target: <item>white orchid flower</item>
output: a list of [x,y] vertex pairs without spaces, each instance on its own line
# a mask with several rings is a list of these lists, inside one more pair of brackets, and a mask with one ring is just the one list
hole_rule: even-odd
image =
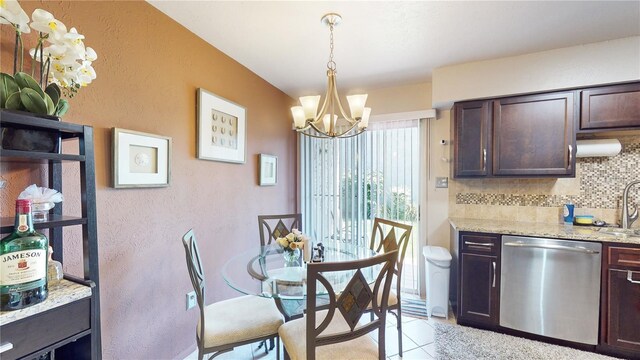
[[32,18],[33,20],[30,25],[32,29],[44,34],[48,35],[47,41],[54,43],[63,41],[64,37],[67,32],[66,26],[60,21],[54,18],[52,14],[44,10],[40,9],[36,9],[32,14]]
[[0,24],[9,24],[13,26],[18,31],[22,33],[30,33],[30,29],[28,25],[29,21],[29,17],[16,0],[0,0]]
[[88,61],[92,61],[90,62],[96,61],[98,56],[94,49],[90,47],[86,47],[85,58]]

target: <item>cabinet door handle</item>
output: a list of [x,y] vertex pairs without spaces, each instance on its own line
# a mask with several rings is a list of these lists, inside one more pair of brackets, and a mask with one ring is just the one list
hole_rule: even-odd
[[465,246],[466,245],[473,246],[479,246],[492,247],[495,245],[492,243],[481,243],[468,241],[464,241]]
[[573,155],[573,149],[572,145],[568,145],[569,160],[568,164],[567,169],[570,169],[572,165]]
[[494,261],[492,262],[493,270],[493,274],[492,287],[495,288],[496,284],[496,262]]
[[627,273],[627,280],[632,283],[635,284],[640,284],[640,280],[633,280],[632,277],[633,272],[630,270],[628,270]]
[[484,148],[483,151],[483,171],[486,171],[487,152],[486,148]]
[[0,353],[2,353],[10,350],[13,349],[13,344],[10,342],[7,342],[0,344]]

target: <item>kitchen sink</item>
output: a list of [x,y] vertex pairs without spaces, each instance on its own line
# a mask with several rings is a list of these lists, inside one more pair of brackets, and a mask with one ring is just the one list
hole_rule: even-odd
[[609,228],[603,228],[599,229],[599,232],[608,235],[620,237],[640,237],[640,229],[627,229],[611,227],[607,227]]

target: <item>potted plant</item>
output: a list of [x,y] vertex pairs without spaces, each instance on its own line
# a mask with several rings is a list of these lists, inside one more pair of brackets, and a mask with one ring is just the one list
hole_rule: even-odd
[[[15,32],[13,75],[7,72],[0,72],[0,108],[3,112],[10,111],[21,111],[44,117],[49,117],[53,120],[58,120],[69,110],[69,103],[66,98],[73,98],[81,88],[90,84],[97,76],[92,64],[98,57],[93,48],[84,46],[84,36],[73,27],[69,29],[49,12],[39,9],[34,10],[30,19],[16,0],[2,0],[0,4],[0,24],[11,26]],[[35,148],[29,141],[43,141],[43,132],[34,134],[26,130],[2,128],[2,147],[12,149],[56,152],[52,149],[40,149],[36,143]],[[37,36],[36,46],[27,52],[28,56],[26,62],[23,35],[33,33]],[[45,138],[51,137],[44,134]]]

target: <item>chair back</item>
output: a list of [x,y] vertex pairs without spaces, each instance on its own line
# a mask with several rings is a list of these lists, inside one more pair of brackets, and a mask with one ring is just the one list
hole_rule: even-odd
[[205,326],[204,327],[205,291],[205,278],[197,244],[193,229],[190,229],[183,237],[182,241],[185,249],[187,267],[192,284],[195,292],[198,305],[200,312],[200,323],[198,339],[203,339]]
[[264,215],[258,216],[258,220],[260,232],[261,245],[264,246],[269,244],[276,239],[280,237],[283,237],[290,233],[294,228],[302,232],[302,215],[299,213],[296,214],[276,215]]
[[379,253],[383,250],[386,252],[395,250],[399,250],[396,272],[399,280],[402,270],[402,268],[407,246],[409,241],[412,229],[412,226],[376,217],[374,220],[373,229],[370,242],[370,249]]
[[[385,359],[385,324],[392,276],[397,258],[397,251],[393,251],[367,259],[345,262],[310,263],[307,265],[306,350],[307,359],[314,360],[316,347],[352,340],[375,330],[378,330],[378,352],[380,360]],[[327,277],[336,272],[343,274],[347,271],[355,271],[348,284],[338,297]],[[322,334],[336,316],[341,316],[350,329],[339,333]],[[377,266],[381,268],[371,289],[362,271],[373,271]],[[364,313],[368,311],[369,304],[373,304],[371,310],[375,316],[367,323],[358,323]],[[318,283],[326,289],[327,296],[317,297]],[[317,312],[321,309],[328,309],[324,319],[317,319]],[[383,296],[378,296],[381,291]]]

